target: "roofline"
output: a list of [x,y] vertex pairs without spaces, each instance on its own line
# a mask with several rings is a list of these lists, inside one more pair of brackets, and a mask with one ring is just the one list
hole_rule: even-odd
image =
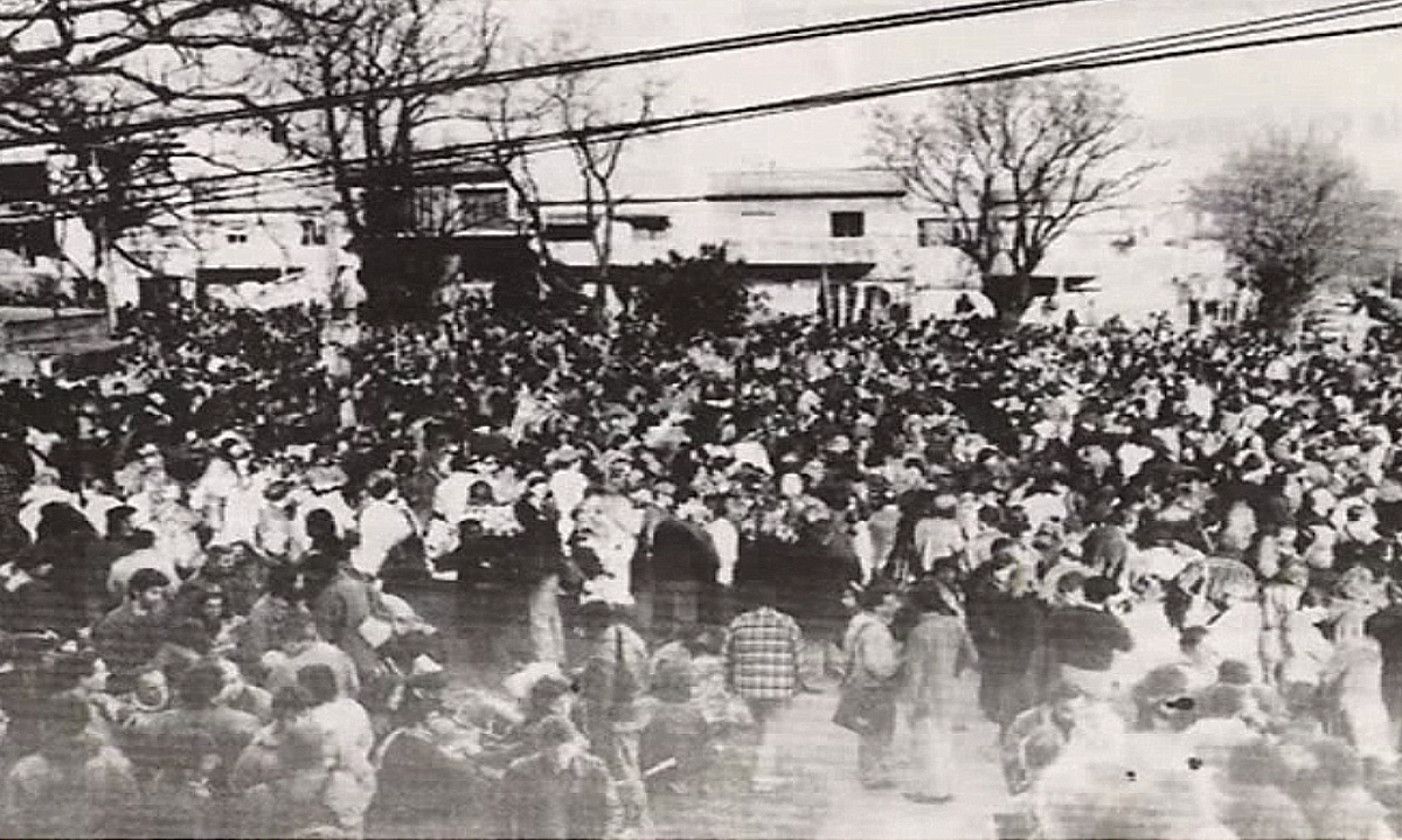
[[791,200],[883,198],[903,198],[907,194],[905,190],[853,190],[845,191],[827,190],[816,190],[799,192],[753,192],[717,193],[706,195],[703,200],[714,202],[764,200],[768,201]]
[[202,207],[194,210],[194,215],[223,215],[269,213],[296,213],[327,212],[329,208],[322,205],[273,205],[267,206]]

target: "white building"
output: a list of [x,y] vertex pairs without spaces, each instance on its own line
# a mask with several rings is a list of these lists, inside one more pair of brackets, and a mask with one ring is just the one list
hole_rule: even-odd
[[[689,197],[641,198],[627,201],[619,211],[613,241],[612,275],[626,283],[628,270],[666,259],[670,251],[686,256],[696,255],[703,245],[724,246],[728,258],[739,262],[750,285],[777,312],[815,311],[824,296],[832,311],[856,312],[907,298],[916,272],[916,241],[902,185],[888,172],[870,169],[842,170],[768,170],[721,173],[712,176],[703,194]],[[586,274],[597,264],[588,228],[576,204],[563,203],[548,210],[552,256]]]
[[[641,197],[622,202],[615,227],[610,274],[614,282],[627,282],[630,272],[675,253],[694,256],[702,245],[724,245],[729,258],[741,261],[748,281],[776,312],[799,313],[816,311],[824,295],[830,310],[853,316],[891,304],[907,305],[914,319],[951,314],[959,297],[968,296],[978,309],[991,314],[991,305],[979,294],[980,276],[970,260],[944,242],[948,223],[938,212],[908,195],[896,176],[876,168],[830,170],[765,170],[712,175],[706,190],[695,196]],[[1201,221],[1177,204],[1152,209],[1130,207],[1085,218],[1053,245],[1034,278],[1035,310],[1051,298],[1050,312],[1076,308],[1084,321],[1116,315],[1135,320],[1159,311],[1186,317],[1188,298],[1221,299],[1231,294],[1221,247],[1203,236]],[[597,269],[590,229],[577,203],[557,202],[547,208],[551,254],[587,278]]]

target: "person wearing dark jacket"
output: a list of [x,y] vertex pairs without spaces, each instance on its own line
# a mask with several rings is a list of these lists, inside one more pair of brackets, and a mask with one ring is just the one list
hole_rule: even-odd
[[95,647],[110,669],[109,689],[116,694],[130,689],[138,672],[153,658],[163,642],[166,628],[165,615],[166,592],[171,582],[164,574],[154,569],[144,568],[136,571],[128,582],[128,602],[107,614],[94,628],[92,634]]
[[515,838],[599,838],[612,835],[620,820],[617,800],[604,762],[587,751],[587,744],[569,720],[563,717],[552,717],[543,720],[537,732],[539,752],[511,763],[501,786],[504,800],[501,810],[507,822],[505,836]]
[[1122,621],[1106,609],[1105,602],[1118,588],[1106,578],[1085,578],[1080,572],[1066,573],[1058,582],[1058,591],[1063,597],[1064,605],[1053,608],[1048,614],[1046,626],[1046,643],[1048,647],[1048,663],[1055,677],[1076,686],[1089,696],[1103,698],[1110,692],[1109,675],[1117,652],[1127,652],[1133,649],[1133,639]]
[[541,473],[527,477],[525,494],[516,504],[514,510],[516,519],[522,530],[515,540],[523,583],[529,588],[527,608],[533,661],[548,662],[563,662],[565,658],[564,629],[559,607],[562,560],[561,541],[557,515],[553,506],[548,478]]
[[1045,620],[1043,609],[1035,597],[1021,590],[1019,562],[1012,552],[1012,540],[1004,538],[994,543],[992,560],[972,573],[967,586],[967,622],[981,663],[979,697],[980,706],[987,718],[1001,727],[1007,727],[1016,715],[1035,704],[1042,669],[1040,661]]
[[667,518],[659,522],[653,532],[651,547],[651,570],[654,589],[652,630],[658,638],[668,638],[683,628],[699,622],[701,598],[708,583],[714,581],[719,564],[719,559],[707,534],[701,529],[678,519]]

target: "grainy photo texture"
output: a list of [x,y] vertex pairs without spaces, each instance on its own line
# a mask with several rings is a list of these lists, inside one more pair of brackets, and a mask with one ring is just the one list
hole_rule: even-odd
[[0,0],[0,836],[8,838],[974,838],[978,840],[1384,838],[1402,835],[1402,107],[1402,3],[1372,0]]

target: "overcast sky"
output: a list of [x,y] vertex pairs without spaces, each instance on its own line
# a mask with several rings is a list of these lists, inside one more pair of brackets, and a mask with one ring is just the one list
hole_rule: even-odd
[[[1402,188],[1402,37],[1402,31],[1103,70],[1104,77],[1125,88],[1147,148],[1173,163],[1150,189],[1154,197],[1173,195],[1185,180],[1215,164],[1227,150],[1273,125],[1336,133],[1378,186]],[[1334,5],[1330,0],[1090,0],[1068,6],[696,58],[618,71],[621,85],[652,74],[670,82],[662,112],[729,106],[1015,60],[1253,18]],[[595,52],[669,44],[700,38],[954,4],[956,0],[922,4],[915,0],[509,0],[500,5],[518,32],[536,34],[564,28]],[[870,105],[859,103],[642,140],[625,164],[626,189],[634,193],[675,194],[699,188],[705,172],[766,167],[800,168],[863,165]],[[1402,10],[1331,25],[1342,26],[1402,19]],[[904,107],[918,107],[923,99],[918,95],[888,101]]]

